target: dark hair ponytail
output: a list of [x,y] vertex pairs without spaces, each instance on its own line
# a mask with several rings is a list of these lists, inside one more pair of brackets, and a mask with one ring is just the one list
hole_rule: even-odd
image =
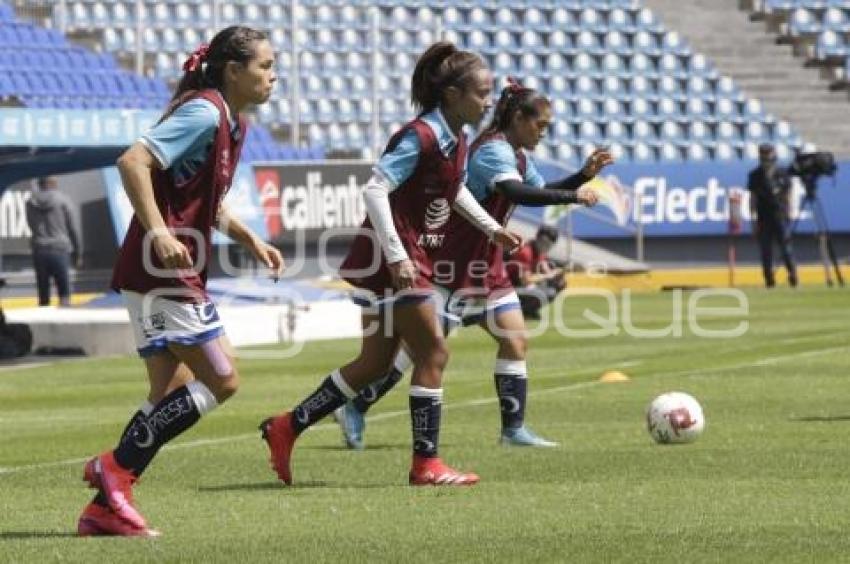
[[214,88],[221,89],[224,85],[224,70],[228,62],[248,63],[255,55],[255,44],[260,41],[267,40],[266,33],[244,26],[232,26],[222,30],[216,34],[209,45],[201,45],[186,61],[183,66],[184,73],[172,98],[170,105],[182,98],[186,92],[200,90],[206,88]]
[[544,95],[533,89],[524,87],[514,79],[509,76],[508,84],[503,90],[495,107],[492,120],[488,126],[484,129],[483,133],[493,133],[507,130],[516,111],[520,111],[525,117],[535,117],[539,115],[541,107],[550,105],[549,99]]
[[421,113],[425,113],[437,107],[441,101],[445,89],[452,86],[465,89],[475,71],[486,68],[484,61],[477,55],[471,52],[460,50],[450,42],[442,41],[433,44],[418,58],[411,81],[411,102]]

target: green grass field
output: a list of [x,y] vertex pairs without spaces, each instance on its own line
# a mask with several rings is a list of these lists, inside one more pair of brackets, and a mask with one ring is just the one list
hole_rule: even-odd
[[[748,320],[749,332],[733,339],[698,339],[686,327],[682,338],[639,339],[623,334],[602,339],[566,338],[551,329],[531,342],[529,423],[539,433],[562,443],[560,448],[546,451],[507,449],[497,446],[498,410],[490,373],[495,349],[480,329],[466,329],[451,341],[441,453],[451,464],[480,473],[483,482],[474,488],[412,488],[406,485],[410,440],[405,385],[372,410],[365,452],[345,451],[333,422],[324,423],[301,438],[294,457],[295,487],[281,487],[268,467],[266,450],[255,429],[262,417],[293,405],[329,371],[355,354],[356,341],[315,342],[290,361],[242,359],[243,387],[238,395],[161,453],[137,489],[137,502],[151,524],[165,533],[160,539],[75,538],[76,517],[91,495],[81,481],[83,458],[112,446],[126,420],[146,393],[141,364],[135,359],[82,360],[0,373],[0,562],[160,562],[556,562],[617,561],[816,562],[845,560],[850,552],[850,384],[848,377],[850,294],[843,290],[748,291],[749,315],[704,322],[717,330]],[[693,445],[657,446],[644,429],[644,408],[655,395],[669,390],[685,390],[700,399],[707,417],[706,433]],[[658,328],[670,323],[671,294],[635,295],[633,322],[643,328]],[[565,317],[572,327],[591,327],[578,319],[584,306],[601,312],[600,299],[570,299]],[[598,375],[611,368],[631,374],[631,383],[599,384]]]

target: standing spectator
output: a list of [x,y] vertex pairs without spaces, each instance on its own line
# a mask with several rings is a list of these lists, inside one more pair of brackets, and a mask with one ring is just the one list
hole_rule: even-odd
[[540,227],[534,239],[520,247],[516,252],[507,257],[506,268],[512,284],[518,291],[521,306],[525,319],[540,320],[540,309],[555,298],[565,287],[564,270],[553,266],[547,255],[557,240],[559,235],[556,227],[544,225]]
[[48,306],[50,301],[50,279],[55,280],[60,305],[66,306],[70,304],[70,284],[69,269],[72,262],[77,269],[81,266],[82,249],[79,234],[74,221],[69,199],[57,189],[58,185],[56,177],[44,177],[37,180],[38,189],[27,202],[26,211],[27,222],[32,235],[31,244],[38,291],[39,306]]
[[788,172],[777,165],[777,157],[774,147],[769,144],[764,144],[759,147],[760,166],[750,172],[747,185],[750,195],[750,209],[755,222],[753,227],[760,249],[765,286],[769,288],[775,285],[773,266],[773,246],[774,242],[778,245],[788,273],[789,286],[795,287],[797,283],[796,267],[793,259],[789,227],[791,182]]

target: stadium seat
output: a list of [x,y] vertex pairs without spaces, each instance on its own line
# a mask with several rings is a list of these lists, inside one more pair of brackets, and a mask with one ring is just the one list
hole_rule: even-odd
[[[464,0],[450,3],[443,0],[301,0],[294,16],[300,27],[293,38],[290,5],[272,0],[221,2],[215,15],[208,0],[166,0],[144,3],[142,41],[155,75],[168,80],[179,78],[182,59],[208,37],[214,20],[223,25],[238,21],[268,29],[278,55],[276,68],[280,78],[272,104],[257,111],[259,122],[278,125],[291,122],[292,43],[299,45],[302,94],[306,99],[301,118],[305,133],[312,123],[323,129],[312,136],[340,149],[363,143],[371,116],[371,46],[374,40],[370,8],[377,7],[381,14],[378,88],[382,97],[381,122],[389,126],[410,116],[407,104],[410,72],[420,51],[433,40],[439,23],[446,38],[485,56],[498,78],[513,74],[548,95],[558,118],[573,118],[583,137],[619,143],[625,158],[707,158],[723,152],[713,137],[716,132],[735,155],[743,155],[749,142],[776,137],[791,147],[797,135],[765,114],[759,103],[742,95],[730,78],[721,77],[701,53],[694,53],[676,30],[665,28],[640,0],[591,0],[527,1]],[[32,104],[84,104],[99,108],[119,104],[160,105],[168,95],[166,83],[116,73],[115,58],[65,53],[67,42],[61,34],[17,22],[0,26],[0,53],[3,45],[57,45],[50,53],[37,46],[14,59],[28,61],[23,66],[48,71],[19,80]],[[69,0],[69,29],[100,33],[102,51],[127,57],[135,51],[135,0]],[[850,10],[839,0],[790,0],[784,4],[790,27],[812,33],[816,56],[833,60],[839,57],[850,73],[846,34]],[[583,144],[573,146],[576,129],[555,128],[543,151],[555,157],[562,151],[582,152]],[[0,22],[14,19],[14,12],[0,3]],[[55,73],[69,68],[86,70],[80,76]],[[764,0],[778,11],[783,0]],[[4,55],[0,62],[3,69],[13,58]],[[41,0],[16,0],[23,5]],[[676,156],[663,143],[676,147]],[[14,90],[11,79],[3,88]]]
[[0,22],[11,22],[15,20],[15,15],[14,11],[11,6],[5,4],[0,4]]
[[647,143],[639,142],[634,144],[629,152],[631,160],[637,162],[650,162],[655,160],[654,153]]

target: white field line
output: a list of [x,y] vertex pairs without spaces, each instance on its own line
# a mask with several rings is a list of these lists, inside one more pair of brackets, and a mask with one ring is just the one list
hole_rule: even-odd
[[[769,357],[755,361],[744,362],[701,370],[674,371],[652,374],[651,377],[671,377],[691,375],[700,375],[736,369],[776,364],[782,362],[850,348],[850,344]],[[162,450],[177,450],[229,443],[260,438],[258,432],[219,438],[194,440],[165,446]],[[34,470],[80,464],[84,463],[89,457],[84,457],[35,464],[7,467],[0,467],[0,475],[17,473]],[[539,396],[588,388],[603,384],[597,380],[593,380],[554,387],[530,392],[528,396]],[[443,406],[443,409],[461,409],[496,403],[497,397],[489,396]],[[409,415],[409,410],[398,410],[378,414],[368,417],[370,423]],[[314,431],[338,429],[336,424],[326,423],[311,427]]]

